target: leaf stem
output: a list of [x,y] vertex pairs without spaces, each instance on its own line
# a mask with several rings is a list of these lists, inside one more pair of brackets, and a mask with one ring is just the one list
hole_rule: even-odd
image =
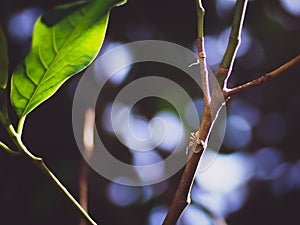
[[227,48],[224,55],[221,63],[218,68],[216,72],[216,77],[218,81],[222,88],[227,88],[227,81],[230,77],[233,65],[236,55],[239,46],[241,41],[241,33],[247,5],[248,0],[237,0],[235,7],[233,20],[232,27]]
[[17,128],[17,132],[21,137],[22,135],[23,129],[26,117],[27,116],[24,116],[19,119]]
[[30,159],[33,163],[39,167],[42,172],[46,175],[53,184],[57,186],[57,187],[65,196],[72,204],[74,208],[78,210],[82,216],[86,221],[87,222],[92,225],[97,225],[97,223],[93,221],[93,220],[82,207],[71,194],[58,179],[51,171],[44,162],[42,158],[34,156],[27,148],[23,143],[21,139],[21,135],[15,131],[14,127],[10,124],[10,125],[6,127],[7,130],[11,138],[20,151],[20,152],[24,153],[23,155],[28,159]]

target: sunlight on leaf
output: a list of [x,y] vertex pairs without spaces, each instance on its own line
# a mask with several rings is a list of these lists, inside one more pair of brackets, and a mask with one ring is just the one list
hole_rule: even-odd
[[[51,16],[56,17],[55,8],[52,14],[47,13],[47,19],[40,17],[37,21],[35,25],[33,34],[32,47],[30,52],[22,63],[18,65],[12,76],[11,93],[11,101],[19,117],[24,117],[35,108],[54,94],[63,83],[70,77],[86,68],[94,59],[99,51],[103,41],[107,27],[110,8],[121,2],[117,0],[112,0],[98,1],[94,0],[75,7],[77,8],[60,21],[56,21],[49,26],[45,21],[50,21]],[[61,11],[62,7],[56,9]]]

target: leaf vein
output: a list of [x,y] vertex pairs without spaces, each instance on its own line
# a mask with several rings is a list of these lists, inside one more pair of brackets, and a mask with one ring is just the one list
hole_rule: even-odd
[[82,9],[81,7],[79,11],[82,16],[85,16],[86,14],[84,10],[83,11],[83,7]]
[[20,91],[18,86],[16,84],[15,87],[18,93],[23,97],[28,100],[30,99],[26,96]]
[[28,80],[32,83],[33,83],[34,86],[37,86],[38,85],[31,76],[26,66],[26,70],[25,74],[28,78]]
[[56,43],[55,30],[55,25],[52,30],[52,38],[53,42],[52,40],[54,52],[56,53],[56,56],[58,52]]
[[73,30],[74,28],[75,30],[76,25],[73,24],[73,22],[70,17],[67,17],[67,21]]
[[[66,38],[60,50],[56,55],[51,61],[48,66],[51,67],[52,63],[55,62],[59,55],[61,54],[62,50],[70,40],[70,37],[79,26],[80,28],[80,24],[82,23],[83,16],[82,18],[81,16],[79,24],[78,22],[77,25],[72,31]],[[23,111],[21,116],[24,116],[24,112],[25,112],[25,114],[28,109],[35,96],[41,85],[37,85],[33,93],[29,99],[27,97],[28,101]],[[47,75],[47,74],[49,70],[47,70],[43,75],[41,81],[40,79],[40,84],[45,82],[42,81],[48,76]],[[38,49],[39,53],[37,54],[40,54],[40,49]],[[42,62],[43,64],[44,66],[44,62]],[[81,10],[80,8],[79,12]],[[44,67],[47,68],[49,68],[48,67]]]
[[40,57],[38,57],[43,67],[47,70],[48,70],[48,67],[44,61],[41,54],[40,50],[40,46],[38,46],[38,56]]

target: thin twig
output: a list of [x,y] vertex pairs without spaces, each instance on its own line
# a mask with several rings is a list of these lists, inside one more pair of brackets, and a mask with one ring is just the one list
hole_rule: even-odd
[[[85,119],[84,123],[83,136],[84,152],[85,158],[82,158],[81,167],[80,165],[79,182],[79,199],[80,205],[84,208],[87,213],[88,211],[88,166],[86,161],[89,161],[94,149],[94,130],[95,114],[93,109],[88,109],[85,114]],[[79,224],[80,225],[86,225],[86,222],[81,217]]]
[[222,61],[216,72],[216,77],[220,85],[223,89],[228,87],[227,86],[227,81],[231,73],[233,65],[236,55],[238,48],[241,42],[241,33],[247,5],[248,0],[237,0],[235,7],[233,20],[232,27],[231,31],[227,48],[222,60]]
[[274,70],[264,75],[259,78],[244,84],[231,89],[226,89],[224,90],[225,94],[225,97],[229,97],[240,92],[247,90],[250,88],[255,87],[267,81],[268,80],[277,76],[291,67],[297,63],[300,62],[300,55],[297,56],[281,66]]

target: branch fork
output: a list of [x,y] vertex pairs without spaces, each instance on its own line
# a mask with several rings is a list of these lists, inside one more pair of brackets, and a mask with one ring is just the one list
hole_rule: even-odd
[[236,53],[241,41],[241,33],[248,0],[237,0],[235,8],[232,28],[227,48],[220,65],[217,70],[215,75],[223,92],[221,93],[226,101],[222,103],[216,103],[214,97],[214,93],[210,94],[209,84],[204,45],[203,27],[203,23],[205,11],[200,0],[196,0],[196,4],[198,23],[198,37],[196,42],[197,46],[199,59],[197,61],[200,67],[200,75],[202,83],[202,88],[204,95],[204,107],[199,130],[197,133],[197,137],[193,139],[192,148],[192,154],[185,168],[177,190],[174,197],[167,215],[162,225],[175,225],[180,216],[184,210],[191,201],[190,195],[198,165],[203,152],[206,148],[208,139],[215,120],[221,107],[227,103],[231,96],[253,87],[260,85],[271,78],[275,77],[300,61],[300,54],[285,64],[257,79],[231,89],[227,87],[227,82],[230,77]]

